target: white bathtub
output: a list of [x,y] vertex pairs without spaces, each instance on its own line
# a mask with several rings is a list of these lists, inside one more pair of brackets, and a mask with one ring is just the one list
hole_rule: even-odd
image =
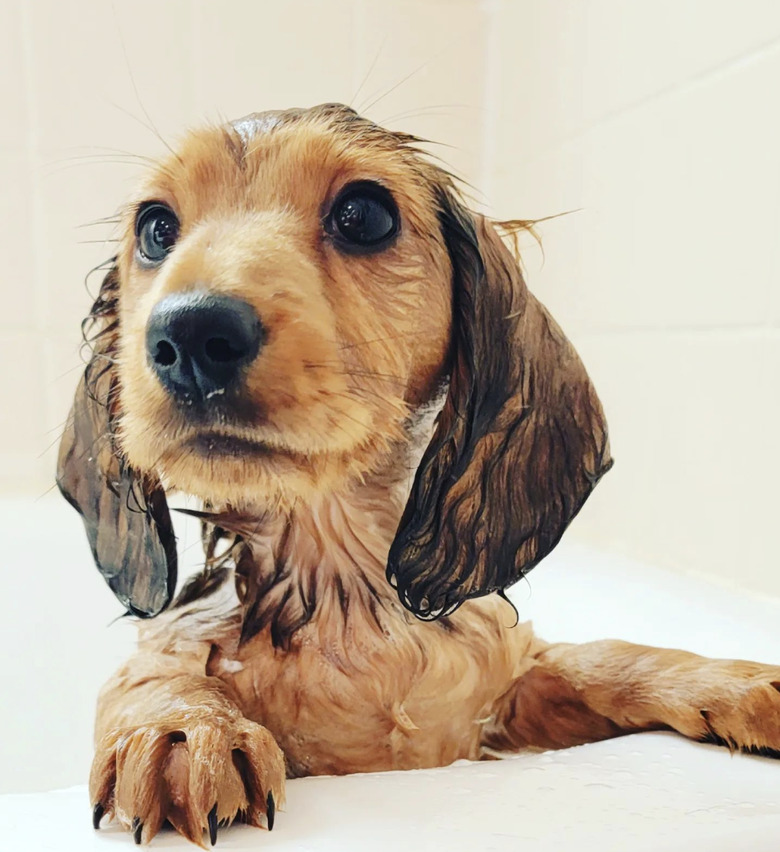
[[[286,811],[279,816],[272,836],[239,826],[220,834],[219,848],[278,850],[495,850],[633,852],[665,850],[720,852],[777,852],[780,834],[780,762],[730,754],[724,749],[691,743],[669,733],[642,734],[556,753],[524,754],[500,763],[461,764],[441,770],[291,781]],[[55,495],[39,500],[0,500],[0,532],[4,546],[0,576],[2,675],[0,702],[0,794],[0,818],[0,849],[15,852],[110,850],[120,839],[111,828],[94,835],[84,786],[61,793],[40,792],[84,783],[88,771],[94,701],[99,686],[132,648],[135,630],[127,622],[110,623],[121,609],[94,569],[77,514]],[[693,650],[703,654],[780,662],[780,602],[753,597],[565,542],[512,595],[522,619],[533,618],[538,633],[551,640],[577,641],[611,637]],[[183,529],[180,547],[191,565],[198,559],[197,528]],[[188,848],[185,842],[168,833],[153,841],[157,848]]]

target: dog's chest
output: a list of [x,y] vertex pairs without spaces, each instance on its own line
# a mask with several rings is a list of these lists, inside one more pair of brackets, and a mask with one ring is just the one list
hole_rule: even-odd
[[327,774],[443,765],[458,758],[479,758],[481,729],[492,713],[493,704],[517,675],[530,640],[530,630],[523,625],[511,628],[511,615],[496,601],[470,602],[446,623],[422,623],[397,612],[377,620],[358,610],[345,619],[315,619],[296,636],[289,651],[274,648],[267,630],[245,645],[234,661],[223,657],[212,660],[212,671],[237,690],[245,715],[269,728],[284,751],[291,775]]

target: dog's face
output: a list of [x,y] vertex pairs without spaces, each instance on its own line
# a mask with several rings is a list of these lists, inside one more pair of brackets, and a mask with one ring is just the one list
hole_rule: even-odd
[[84,519],[97,564],[120,599],[138,614],[155,614],[169,602],[175,576],[175,550],[164,490],[178,488],[213,504],[248,510],[294,512],[296,503],[334,492],[355,494],[368,476],[391,472],[400,481],[411,458],[411,424],[442,388],[446,393],[432,438],[422,457],[388,557],[388,577],[405,606],[421,617],[436,618],[468,599],[507,587],[550,551],[611,461],[601,405],[578,357],[556,324],[526,288],[517,263],[489,221],[466,210],[449,176],[414,149],[414,138],[385,131],[341,105],[328,106],[254,115],[227,126],[194,133],[150,175],[126,213],[120,250],[92,311],[99,331],[60,451],[59,486]]
[[167,485],[212,501],[242,506],[290,505],[377,469],[403,438],[408,412],[430,398],[445,372],[450,339],[452,289],[450,260],[437,218],[435,172],[401,138],[361,120],[347,108],[326,108],[302,113],[261,114],[194,134],[150,176],[127,213],[118,261],[120,336],[117,355],[120,396],[119,442],[133,468],[161,476]]

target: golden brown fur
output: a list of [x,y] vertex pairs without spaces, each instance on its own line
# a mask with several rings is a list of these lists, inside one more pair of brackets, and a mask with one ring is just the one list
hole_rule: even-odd
[[[311,110],[263,114],[193,134],[147,178],[126,214],[120,251],[96,307],[96,356],[74,404],[74,425],[63,442],[59,482],[84,517],[97,562],[121,599],[144,615],[166,606],[175,565],[168,542],[164,490],[180,489],[204,500],[210,568],[168,610],[142,625],[139,651],[104,688],[99,703],[91,791],[96,823],[108,812],[148,843],[166,819],[197,843],[221,821],[269,822],[283,798],[284,776],[428,767],[528,746],[555,748],[658,727],[737,748],[780,750],[780,668],[610,642],[568,647],[541,642],[498,594],[548,553],[610,463],[606,426],[597,397],[575,352],[553,320],[526,289],[516,263],[490,223],[467,212],[446,174],[416,151],[413,139],[384,131],[343,107],[328,105]],[[247,369],[242,407],[222,411],[207,424],[173,403],[147,364],[143,341],[150,312],[164,296],[197,287],[238,297],[251,304],[269,332],[261,355]],[[374,180],[391,189],[403,221],[397,240],[379,254],[346,255],[323,235],[322,218],[340,187],[353,180]],[[136,262],[133,224],[137,203],[152,199],[171,205],[183,226],[175,248],[160,268],[144,269]],[[220,448],[224,435],[245,439],[245,453]],[[218,435],[213,454],[195,440],[206,429]],[[221,541],[228,546],[226,567],[213,553]],[[128,516],[129,494],[143,510]]]
[[[119,265],[128,272],[120,294],[120,317],[124,330],[119,345],[119,369],[123,400],[122,444],[130,462],[141,470],[162,468],[179,488],[234,506],[256,506],[258,492],[270,504],[307,500],[349,478],[354,480],[373,470],[396,449],[410,405],[428,398],[441,375],[449,343],[448,257],[442,238],[430,239],[438,231],[434,202],[423,162],[409,153],[398,163],[403,147],[377,144],[380,136],[355,146],[353,138],[335,135],[327,122],[303,119],[253,136],[244,148],[231,130],[219,127],[191,136],[141,190],[137,199],[154,198],[174,202],[183,222],[199,223],[182,238],[176,258],[155,276],[132,264],[134,242],[131,226],[119,254]],[[281,450],[277,457],[255,461],[247,456],[182,463],[180,448],[194,428],[176,412],[144,365],[144,327],[151,308],[166,294],[192,285],[195,281],[206,281],[210,289],[242,297],[255,307],[269,331],[269,343],[247,377],[249,396],[266,421],[232,431]],[[321,240],[320,212],[337,188],[350,180],[367,177],[387,179],[410,212],[404,243],[390,248],[380,270],[372,256],[345,258]]]

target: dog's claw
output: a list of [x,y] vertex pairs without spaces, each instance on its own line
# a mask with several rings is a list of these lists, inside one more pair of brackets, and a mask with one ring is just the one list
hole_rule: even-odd
[[217,805],[216,802],[208,815],[208,823],[210,839],[210,842],[212,846],[216,845],[218,832]]
[[92,823],[95,830],[99,829],[101,820],[105,812],[103,805],[99,801],[94,807],[92,817]]
[[[226,709],[224,715],[220,709],[207,721],[201,723],[199,713],[193,712],[193,724],[182,727],[180,715],[134,729],[128,734],[126,728],[113,729],[100,740],[93,765],[92,788],[87,800],[96,825],[102,816],[106,823],[114,816],[128,836],[127,840],[145,848],[168,822],[183,837],[204,849],[227,845],[219,831],[238,819],[266,830],[273,826],[277,802],[282,803],[285,775],[284,756],[268,731],[231,710],[229,716]],[[177,746],[187,738],[187,749]]]
[[268,831],[273,830],[275,817],[275,804],[272,792],[268,792],[266,803],[267,809],[266,811]]

